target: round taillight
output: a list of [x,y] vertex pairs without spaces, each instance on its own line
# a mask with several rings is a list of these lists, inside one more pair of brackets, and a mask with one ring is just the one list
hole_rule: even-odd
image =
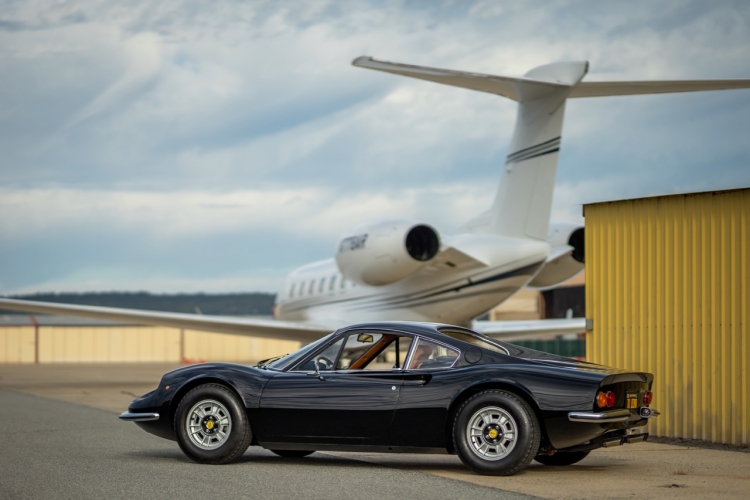
[[609,390],[606,394],[606,402],[608,407],[612,407],[614,406],[616,401],[616,397],[614,393],[610,391]]
[[653,394],[651,391],[646,391],[643,396],[643,404],[647,406],[650,405],[652,400]]
[[602,392],[599,392],[597,396],[596,402],[598,407],[603,408],[607,406],[607,397],[606,393]]

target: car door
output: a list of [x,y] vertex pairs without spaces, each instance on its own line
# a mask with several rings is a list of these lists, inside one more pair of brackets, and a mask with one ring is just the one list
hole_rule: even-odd
[[454,394],[452,388],[452,367],[460,356],[460,351],[456,348],[440,342],[420,337],[417,342],[403,373],[403,381],[391,430],[388,434],[388,445],[395,446],[430,448],[445,448],[445,438],[447,409]]
[[[401,369],[364,369],[355,365],[361,355],[358,350],[368,350],[368,343],[374,346],[384,340],[382,333],[366,332],[363,339],[363,332],[353,332],[346,335],[311,356],[294,371],[282,372],[272,378],[264,388],[260,403],[263,441],[283,443],[361,444],[375,441],[389,430],[397,402],[402,380]],[[338,346],[338,353],[334,356],[330,355]]]

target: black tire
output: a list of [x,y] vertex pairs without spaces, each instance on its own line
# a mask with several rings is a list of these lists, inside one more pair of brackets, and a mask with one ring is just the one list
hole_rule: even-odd
[[534,460],[542,464],[550,466],[565,466],[574,464],[579,462],[588,456],[591,451],[579,451],[577,452],[558,452],[553,455],[539,455],[534,458]]
[[[252,441],[252,431],[243,405],[237,396],[231,390],[224,386],[216,384],[205,384],[196,387],[186,394],[179,403],[175,414],[174,427],[179,445],[183,452],[193,461],[204,464],[224,464],[232,462],[242,456]],[[190,438],[187,428],[192,409],[200,402],[213,401],[218,403],[226,409],[231,423],[222,443],[211,449],[203,449]],[[218,424],[214,432],[219,430]],[[206,436],[210,443],[211,437]],[[218,440],[218,437],[212,438]]]
[[269,450],[277,455],[286,458],[302,458],[308,456],[316,451],[300,450]]
[[[541,438],[540,426],[534,411],[524,400],[512,393],[500,390],[489,390],[478,393],[465,402],[458,411],[453,426],[454,448],[464,464],[478,474],[503,476],[516,474],[526,468],[539,450]],[[503,441],[504,437],[512,435],[510,431],[501,425],[494,427],[498,444],[503,443],[509,448],[507,452],[500,446],[494,446],[484,439],[492,434],[477,436],[471,438],[467,436],[470,422],[479,417],[484,423],[484,418],[479,416],[482,410],[487,410],[501,423],[503,416],[510,416],[515,427],[515,440],[511,443],[510,439]],[[480,446],[488,446],[487,452],[496,455],[495,459],[480,457],[479,452],[474,450]],[[481,423],[486,430],[495,424]],[[504,425],[510,425],[506,417]]]

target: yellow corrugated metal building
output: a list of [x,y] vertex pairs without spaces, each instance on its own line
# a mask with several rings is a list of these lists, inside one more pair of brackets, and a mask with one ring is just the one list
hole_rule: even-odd
[[187,330],[165,327],[104,324],[88,321],[70,325],[58,324],[27,325],[0,325],[0,363],[66,363],[143,362],[217,361],[238,362],[252,362],[294,351],[300,347],[300,343],[295,341],[261,338]]
[[750,303],[750,188],[734,190],[676,195],[589,204],[584,206],[587,280],[586,289],[586,309],[591,329],[587,333],[587,360],[628,369],[647,371],[655,374],[653,406],[663,413],[650,426],[650,432],[659,436],[690,438],[739,445],[750,444],[750,330],[748,326]]

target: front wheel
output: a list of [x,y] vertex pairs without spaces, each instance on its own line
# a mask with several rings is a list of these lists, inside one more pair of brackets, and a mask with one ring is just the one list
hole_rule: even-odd
[[589,455],[590,451],[580,451],[576,452],[558,452],[550,456],[548,455],[540,455],[534,458],[534,460],[542,464],[552,466],[565,466],[574,464],[579,462]]
[[524,400],[509,392],[498,390],[490,390],[478,393],[465,402],[458,411],[454,421],[453,432],[454,446],[462,462],[469,468],[482,475],[511,475],[522,471],[531,461],[539,450],[541,436],[539,423],[533,410]]
[[314,453],[314,451],[302,450],[270,450],[275,454],[282,457],[289,458],[302,458]]
[[245,410],[238,397],[226,387],[218,384],[204,384],[193,389],[184,396],[177,407],[174,425],[179,446],[186,455],[195,462],[207,464],[224,464],[236,460],[245,452],[252,440],[252,434]]

